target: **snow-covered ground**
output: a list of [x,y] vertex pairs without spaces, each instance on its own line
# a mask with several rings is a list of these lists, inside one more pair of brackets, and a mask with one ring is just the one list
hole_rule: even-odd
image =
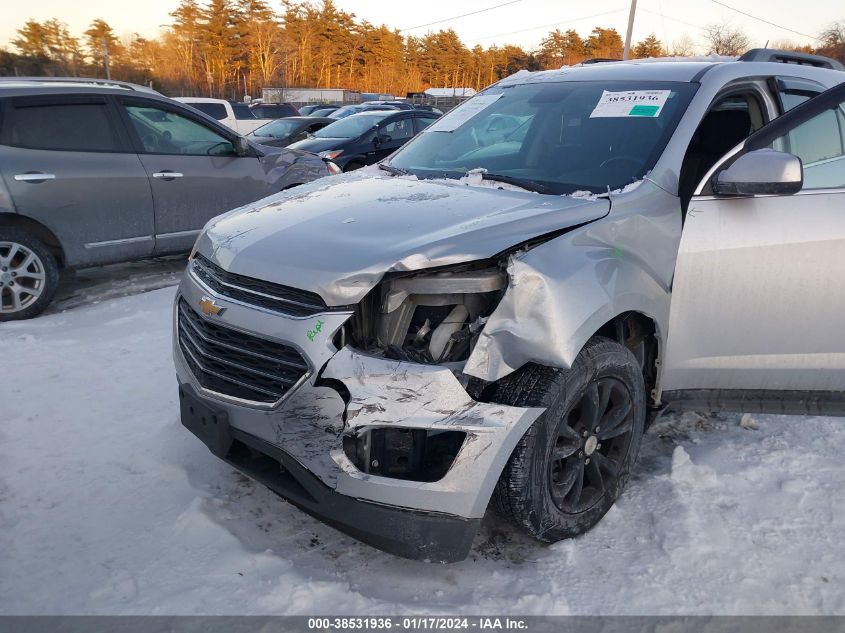
[[[399,560],[367,547],[309,517],[213,457],[202,444],[180,426],[170,348],[172,286],[141,292],[174,283],[178,262],[161,269],[119,268],[85,277],[52,313],[32,321],[0,325],[0,614],[300,614],[357,613],[668,614],[845,613],[845,424],[837,419],[684,415],[663,419],[647,434],[640,463],[626,493],[596,529],[581,538],[548,547],[532,542],[493,517],[487,517],[468,561],[449,566]],[[116,279],[125,286],[113,300]]]

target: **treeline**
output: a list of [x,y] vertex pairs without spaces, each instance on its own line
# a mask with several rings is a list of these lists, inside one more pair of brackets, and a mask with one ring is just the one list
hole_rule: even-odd
[[[512,45],[467,48],[451,28],[418,36],[403,35],[399,30],[373,25],[339,9],[332,0],[323,0],[318,6],[302,0],[284,0],[280,12],[274,11],[266,0],[183,0],[159,38],[150,40],[136,35],[119,38],[105,21],[96,19],[80,38],[70,33],[60,20],[28,21],[17,32],[12,51],[0,49],[0,75],[97,76],[148,84],[169,95],[202,95],[239,99],[245,94],[259,96],[264,86],[335,87],[400,95],[433,86],[481,88],[521,69],[548,69],[577,63],[590,58],[621,58],[623,46],[621,35],[613,28],[595,27],[586,38],[574,30],[551,31],[534,52]],[[706,26],[701,51],[728,55],[742,53],[749,45],[748,37],[728,24]],[[694,54],[698,48],[687,35],[669,45],[651,35],[632,46],[632,57]],[[829,27],[818,40],[818,48],[778,45],[835,56],[845,61],[845,21]]]

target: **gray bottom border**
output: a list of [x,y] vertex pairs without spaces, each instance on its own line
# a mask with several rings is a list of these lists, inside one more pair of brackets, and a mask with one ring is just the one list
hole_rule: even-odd
[[488,616],[375,616],[56,616],[0,616],[0,633],[240,633],[366,631],[510,631],[516,633],[811,633],[845,632],[845,616],[558,616],[554,617]]

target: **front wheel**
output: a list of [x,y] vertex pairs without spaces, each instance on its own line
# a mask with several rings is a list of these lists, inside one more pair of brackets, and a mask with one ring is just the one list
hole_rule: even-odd
[[27,233],[18,229],[0,227],[0,321],[21,320],[31,318],[41,313],[51,302],[58,287],[59,273],[56,259],[44,244]]
[[606,338],[594,337],[584,347],[569,370],[559,370],[530,364],[499,383],[494,401],[517,406],[547,408],[516,446],[498,482],[493,503],[499,513],[539,540],[553,542],[585,533],[600,520],[621,494],[639,450],[646,413],[646,394],[642,371],[634,355],[622,345]]

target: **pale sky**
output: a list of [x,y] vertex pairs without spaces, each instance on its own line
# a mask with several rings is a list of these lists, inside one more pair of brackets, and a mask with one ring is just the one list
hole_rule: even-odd
[[[420,35],[443,28],[453,28],[468,46],[513,43],[534,50],[549,30],[575,28],[583,37],[596,25],[615,27],[624,37],[630,0],[591,0],[587,2],[560,0],[517,0],[512,4],[474,15],[415,29],[410,28],[502,4],[508,0],[368,0],[335,0],[339,7],[375,24],[385,24],[392,28],[407,29],[404,33]],[[748,33],[754,46],[785,39],[798,43],[813,43],[813,37],[834,20],[845,20],[845,4],[840,0],[805,0],[798,11],[795,0],[721,0],[726,4],[798,33],[764,23],[726,8],[713,0],[639,0],[633,38],[636,42],[652,32],[667,45],[687,34],[701,47],[702,25],[726,21]],[[0,44],[6,46],[27,19],[44,20],[55,17],[68,24],[72,34],[80,36],[94,18],[105,18],[119,36],[134,32],[146,37],[155,37],[170,20],[169,14],[178,4],[179,0],[146,0],[142,2],[106,0],[41,0],[26,2],[6,0],[0,25]],[[281,3],[271,0],[278,8]]]

